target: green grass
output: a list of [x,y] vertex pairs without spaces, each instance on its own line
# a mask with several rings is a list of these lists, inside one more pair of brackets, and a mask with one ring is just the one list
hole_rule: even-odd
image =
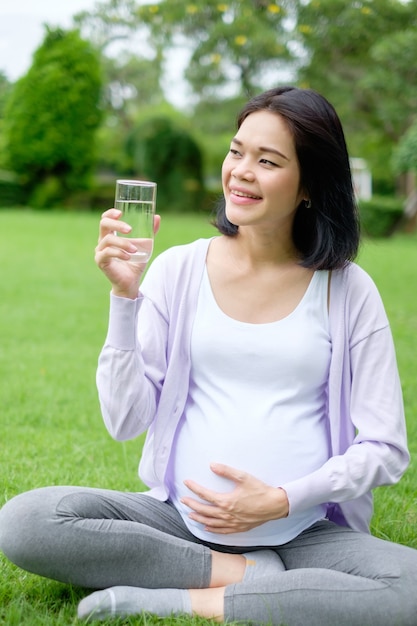
[[[0,505],[18,492],[49,484],[75,484],[138,491],[142,486],[136,475],[142,439],[123,443],[114,442],[107,434],[101,420],[95,386],[95,373],[97,358],[105,336],[107,323],[109,284],[96,267],[93,260],[98,230],[98,216],[93,214],[0,211],[2,239],[1,251],[2,283],[0,302],[0,384],[1,414]],[[374,278],[383,296],[393,329],[405,397],[411,452],[417,452],[417,386],[416,367],[417,341],[417,306],[415,295],[417,256],[417,238],[413,236],[398,236],[389,240],[364,243],[359,262]],[[83,591],[19,571],[0,556],[0,623],[10,625],[33,625],[62,626],[76,623],[76,605]],[[417,468],[414,462],[398,486],[376,489],[373,530],[377,535],[417,547],[416,527],[417,517]],[[157,238],[156,253],[171,245],[216,233],[206,216],[184,216],[166,215]],[[161,624],[157,618],[140,618],[108,624]],[[201,626],[210,622],[188,619],[183,624]],[[164,618],[164,624],[174,623]]]

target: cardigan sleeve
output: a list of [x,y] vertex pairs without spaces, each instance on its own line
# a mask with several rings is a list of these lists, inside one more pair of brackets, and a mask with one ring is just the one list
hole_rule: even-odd
[[329,387],[329,426],[332,438],[332,455],[323,466],[311,474],[282,486],[286,490],[290,505],[290,514],[320,503],[340,503],[356,500],[377,486],[397,483],[409,463],[402,395],[392,336],[380,297],[375,286],[367,274],[355,266],[347,289],[346,298],[334,304],[340,308],[339,327],[334,325],[332,337],[334,352],[332,359],[333,383]]
[[[154,419],[166,369],[166,344],[167,322],[160,310],[150,298],[140,293],[135,301],[111,295],[108,331],[105,343],[99,356],[96,380],[102,416],[107,429],[112,437],[118,440],[132,439],[145,431]],[[160,264],[156,263],[152,271],[148,270],[146,282],[160,283]],[[161,294],[164,289],[160,286]]]
[[181,411],[187,396],[187,373],[189,369],[189,340],[200,281],[204,267],[209,240],[200,239],[193,243],[170,248],[154,259],[147,271],[137,301],[111,296],[109,323],[107,338],[99,358],[97,373],[97,384],[103,418],[109,432],[115,439],[124,440],[133,438],[159,423],[156,450],[174,423],[170,416]]

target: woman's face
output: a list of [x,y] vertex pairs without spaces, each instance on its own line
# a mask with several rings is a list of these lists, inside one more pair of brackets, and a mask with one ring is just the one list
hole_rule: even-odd
[[291,228],[297,207],[305,196],[300,188],[300,171],[293,138],[283,118],[278,114],[267,111],[258,111],[251,114],[244,120],[232,142],[230,149],[223,163],[222,172],[223,190],[226,202],[226,216],[231,223],[240,226],[264,226],[267,231],[278,229],[282,231],[283,227]]

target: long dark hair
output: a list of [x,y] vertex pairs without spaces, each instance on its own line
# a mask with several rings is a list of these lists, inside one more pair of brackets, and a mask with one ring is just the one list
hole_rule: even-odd
[[[300,185],[306,195],[310,199],[311,205],[303,200],[298,206],[293,223],[293,241],[301,257],[300,263],[305,267],[316,269],[334,269],[342,267],[356,256],[359,247],[360,233],[357,207],[353,187],[348,153],[342,125],[334,108],[323,96],[312,90],[293,87],[279,87],[267,91],[251,99],[243,108],[237,118],[237,128],[253,112],[265,110],[279,114],[286,122],[293,137],[300,170]],[[239,229],[226,218],[224,197],[220,202],[214,224],[223,235],[235,236]]]

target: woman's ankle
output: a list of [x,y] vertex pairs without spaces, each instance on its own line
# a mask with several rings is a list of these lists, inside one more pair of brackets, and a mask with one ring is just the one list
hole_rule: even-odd
[[207,619],[211,619],[217,622],[224,622],[224,599],[225,587],[215,587],[217,588],[203,589],[193,589],[189,590],[192,611],[193,615]]
[[241,582],[245,573],[246,565],[246,559],[243,555],[223,553],[211,551],[212,561],[210,588],[224,587],[224,586]]

